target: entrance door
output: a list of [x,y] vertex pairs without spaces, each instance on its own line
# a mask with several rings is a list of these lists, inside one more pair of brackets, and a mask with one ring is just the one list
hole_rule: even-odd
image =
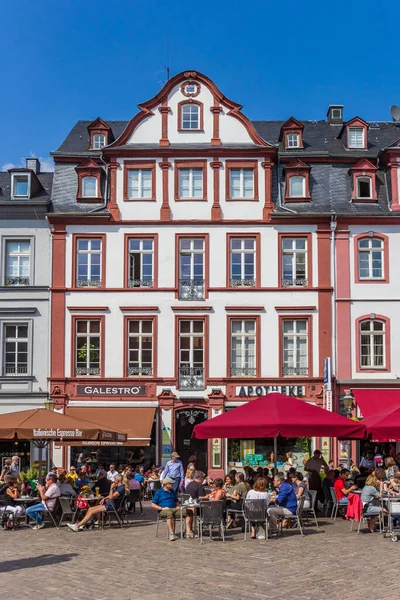
[[205,472],[207,471],[207,454],[208,440],[200,440],[192,438],[192,434],[194,426],[208,419],[208,411],[200,409],[182,409],[175,412],[175,431],[176,449],[181,458],[185,471],[188,464],[188,460],[191,455],[196,455],[196,467]]

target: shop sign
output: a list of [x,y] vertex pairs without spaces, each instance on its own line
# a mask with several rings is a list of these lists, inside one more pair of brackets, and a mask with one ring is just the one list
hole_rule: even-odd
[[212,467],[215,468],[220,468],[222,467],[221,460],[221,439],[219,438],[214,438],[212,444]]
[[39,429],[33,428],[33,439],[38,437],[43,438],[49,437],[47,438],[54,437],[62,438],[69,437],[83,437],[83,431],[78,429],[69,430],[51,429],[45,429],[37,428]]
[[252,386],[236,386],[236,396],[243,397],[251,397],[258,396],[258,397],[266,395],[271,392],[278,392],[285,395],[299,397],[305,397],[305,386],[296,385],[278,386],[274,386],[254,385]]
[[84,396],[142,396],[146,395],[146,386],[132,386],[120,387],[85,385],[77,385],[77,395]]

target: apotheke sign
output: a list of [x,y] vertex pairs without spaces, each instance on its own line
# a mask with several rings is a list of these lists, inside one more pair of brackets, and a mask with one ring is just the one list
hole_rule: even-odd
[[82,385],[77,385],[77,395],[84,396],[144,396],[146,393],[146,386],[140,386],[118,387],[114,386],[112,387],[104,386]]
[[266,395],[272,392],[278,392],[282,394],[290,396],[301,397],[305,396],[305,386],[296,385],[280,386],[274,386],[255,385],[251,386],[236,386],[236,396],[243,397],[253,397],[258,396],[258,397]]

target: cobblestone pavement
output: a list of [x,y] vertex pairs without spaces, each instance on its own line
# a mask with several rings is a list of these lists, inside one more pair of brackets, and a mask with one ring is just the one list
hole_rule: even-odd
[[155,539],[155,513],[146,502],[144,518],[137,513],[123,530],[115,527],[74,533],[64,526],[59,530],[47,527],[37,532],[24,528],[14,531],[0,531],[0,600],[22,600],[41,597],[50,600],[156,600],[167,597],[185,600],[280,599],[315,600],[336,598],[399,600],[400,540],[397,544],[377,533],[373,535],[363,531],[359,535],[349,532],[349,524],[339,518],[334,524],[327,519],[322,519],[320,528],[308,527],[304,538],[295,530],[287,531],[282,538],[265,541],[251,540],[244,542],[240,529],[227,531],[227,543],[205,539],[202,546],[197,539],[167,542],[164,522],[160,526],[160,537]]

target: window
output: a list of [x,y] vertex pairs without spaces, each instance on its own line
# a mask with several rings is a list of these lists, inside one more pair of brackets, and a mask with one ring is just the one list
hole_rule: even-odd
[[132,288],[149,287],[154,287],[154,240],[150,238],[143,239],[128,239],[128,287]]
[[382,239],[371,237],[373,238],[363,238],[358,241],[358,253],[359,279],[381,279],[384,275],[383,267],[384,257],[384,243]]
[[12,179],[13,179],[12,188],[13,198],[29,198],[29,183],[30,179],[28,174],[24,175],[19,175],[13,174]]
[[94,134],[93,137],[93,149],[102,149],[105,145],[105,135],[103,134]]
[[200,129],[200,106],[197,104],[192,102],[188,104],[183,104],[181,107],[181,129],[188,130],[196,130]]
[[360,127],[348,127],[348,148],[364,148],[364,128]]
[[95,177],[83,177],[82,180],[82,193],[83,197],[87,198],[92,197],[96,197],[98,196],[97,187],[97,178]]
[[8,323],[3,325],[3,355],[4,359],[3,370],[3,375],[9,376],[28,375],[28,359],[29,329],[28,323]]
[[299,147],[299,134],[295,133],[291,133],[287,134],[287,147],[290,148],[295,148]]
[[370,198],[372,197],[371,190],[371,178],[369,177],[359,177],[356,179],[357,185],[357,197],[360,198]]
[[197,89],[197,86],[193,83],[185,85],[184,90],[186,94],[192,94],[196,93]]
[[101,349],[100,345],[101,337],[101,320],[84,320],[76,319],[76,344],[75,367],[75,376],[99,376],[101,373],[100,361],[101,355]]
[[307,238],[294,238],[282,237],[282,287],[300,286],[302,287],[307,286]]
[[231,321],[231,353],[230,376],[233,377],[237,376],[242,377],[252,377],[256,376],[256,320],[252,319],[240,320],[235,319]]
[[5,266],[5,286],[12,286],[31,285],[31,281],[30,277],[31,273],[31,244],[30,240],[7,240],[5,244],[6,265]]
[[179,388],[188,390],[205,389],[204,349],[204,334],[205,324],[203,320],[179,320]]
[[384,350],[385,324],[383,321],[375,320],[366,320],[360,322],[360,337],[361,359],[361,368],[385,368]]
[[128,198],[133,199],[148,199],[152,198],[152,169],[130,169],[128,172]]
[[77,241],[77,257],[76,280],[76,287],[101,287],[102,281],[102,238],[79,238]]
[[256,238],[240,238],[234,237],[230,239],[230,287],[256,287]]
[[178,196],[180,199],[185,198],[203,198],[203,168],[179,168],[178,171],[179,175],[179,179]]
[[333,108],[331,111],[332,119],[342,119],[342,109],[340,108]]
[[297,376],[308,376],[308,319],[292,320],[282,319],[283,335],[283,371],[282,375],[290,377]]
[[230,168],[230,198],[254,198],[254,169],[246,168]]
[[128,376],[153,376],[153,320],[128,320]]
[[293,176],[289,178],[289,196],[297,198],[298,197],[305,197],[305,177],[301,176]]
[[204,238],[179,238],[179,298],[183,300],[197,300],[205,298],[205,242]]

